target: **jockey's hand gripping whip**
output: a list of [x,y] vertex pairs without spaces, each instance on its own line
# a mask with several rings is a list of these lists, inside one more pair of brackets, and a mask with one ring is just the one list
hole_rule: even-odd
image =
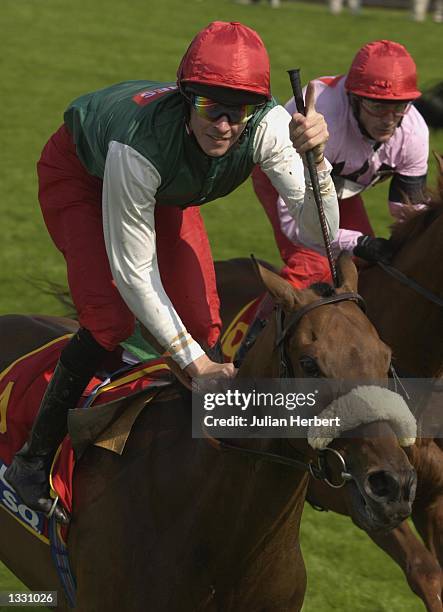
[[[314,197],[317,208],[321,226],[325,248],[332,276],[334,287],[338,287],[338,279],[327,228],[321,193],[313,150],[306,151],[306,158],[308,170],[313,189]],[[302,91],[300,75],[300,69],[290,69],[288,72],[297,109],[299,113],[305,116],[306,112],[304,100]]]

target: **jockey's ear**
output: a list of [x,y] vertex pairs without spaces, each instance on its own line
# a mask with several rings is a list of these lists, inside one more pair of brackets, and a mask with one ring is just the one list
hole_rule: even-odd
[[258,277],[263,285],[263,289],[268,291],[277,303],[281,304],[284,309],[289,311],[293,310],[298,306],[302,305],[308,301],[301,291],[296,289],[279,275],[263,266],[251,255],[253,266]]
[[342,251],[337,259],[336,266],[339,285],[337,289],[341,292],[357,292],[358,282],[358,272],[350,254],[345,251]]

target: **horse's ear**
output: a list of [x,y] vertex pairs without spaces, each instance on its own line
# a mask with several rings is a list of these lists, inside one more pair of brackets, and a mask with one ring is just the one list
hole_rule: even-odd
[[358,282],[358,272],[350,254],[343,250],[336,261],[336,267],[338,278],[338,282],[339,284],[338,289],[343,292],[357,292]]
[[292,310],[298,305],[303,304],[302,292],[296,289],[279,275],[263,266],[252,256],[251,257],[253,266],[257,276],[263,285],[264,290],[267,290],[277,302],[281,304],[286,310]]
[[443,157],[439,155],[436,151],[433,151],[433,154],[437,162],[440,175],[443,176]]

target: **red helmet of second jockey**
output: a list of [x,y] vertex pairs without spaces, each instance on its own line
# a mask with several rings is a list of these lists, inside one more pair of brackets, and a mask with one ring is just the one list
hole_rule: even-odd
[[230,22],[214,21],[196,35],[189,46],[180,64],[177,74],[177,82],[182,92],[190,92],[207,97],[224,104],[260,104],[271,98],[270,87],[270,64],[268,54],[262,40],[254,30],[238,22]]
[[405,47],[398,43],[387,40],[379,40],[365,45],[356,54],[346,78],[345,85],[347,91],[357,96],[362,97],[388,101],[405,100],[414,100],[422,94],[417,87],[417,72],[415,63]]

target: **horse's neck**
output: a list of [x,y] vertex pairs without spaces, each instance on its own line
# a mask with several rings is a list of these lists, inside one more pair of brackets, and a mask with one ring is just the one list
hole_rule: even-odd
[[275,345],[276,329],[274,317],[271,317],[266,326],[260,333],[252,347],[246,354],[238,373],[238,378],[248,378],[252,379],[263,378],[274,378],[278,377],[278,359]]
[[416,282],[421,283],[428,289],[437,293],[442,292],[443,282],[443,243],[442,239],[443,229],[443,209],[430,225],[416,236],[407,241],[394,259],[393,264],[405,273],[411,276]]
[[[244,559],[238,559],[239,563],[253,564],[260,555],[264,554],[265,542],[273,542],[272,548],[280,559],[283,549],[294,551],[297,542],[299,525],[307,487],[307,477],[305,472],[296,469],[292,470],[258,457],[251,458],[239,452],[230,450],[211,457],[218,464],[209,470],[220,477],[215,494],[219,498],[224,496],[223,519],[229,530],[229,538],[224,534],[220,543],[227,551],[228,560],[230,551],[227,547],[228,542],[235,543],[235,549],[242,552]],[[278,356],[275,348],[276,326],[275,320],[272,316],[246,355],[236,378],[251,379],[274,378],[278,377]],[[290,451],[285,449],[283,439],[233,439],[228,442],[238,447],[274,454],[291,455]],[[306,440],[294,440],[293,449],[306,451]],[[203,449],[209,444],[205,441],[199,441]],[[231,491],[236,491],[233,499]]]
[[[218,261],[214,262],[218,292],[221,297],[220,312],[224,328],[233,321],[238,314],[240,309],[259,297],[264,291],[263,286],[253,268],[252,261],[248,259],[239,258],[225,261]],[[231,289],[235,286],[235,292]]]
[[[392,348],[395,362],[400,370],[407,374],[419,376],[435,376],[440,372],[443,365],[441,351],[442,324],[441,309],[411,288],[405,286],[392,278],[379,268],[375,266],[362,272],[359,281],[359,289],[367,303],[369,317],[384,341]],[[441,238],[443,231],[443,212],[431,224],[431,225],[407,241],[394,258],[392,265],[426,289],[443,298],[443,242]]]
[[[443,210],[441,210],[433,222],[410,240],[406,242],[392,262],[393,266],[397,268],[407,276],[427,290],[443,299]],[[437,329],[434,329],[434,322],[441,321],[441,308],[411,288],[407,288],[402,294],[408,301],[402,304],[402,308],[408,315],[409,329],[417,328],[423,332],[420,336],[420,343],[426,342],[429,346],[434,346],[436,342]],[[416,326],[417,319],[420,319],[420,324]],[[393,284],[399,284],[394,279]],[[440,334],[443,329],[440,324]]]
[[[223,474],[232,487],[232,464],[235,464],[235,476],[237,483],[234,488],[241,493],[238,498],[239,505],[245,509],[248,517],[248,528],[235,536],[240,540],[245,540],[242,547],[250,558],[263,552],[263,543],[272,539],[280,542],[280,551],[291,542],[291,548],[298,537],[298,528],[305,497],[307,482],[306,474],[300,470],[289,470],[276,463],[270,463],[264,459],[252,459],[235,451],[227,451],[220,457],[220,461],[231,466]],[[250,379],[276,378],[279,374],[278,356],[275,347],[275,320],[273,316],[260,334],[241,365],[237,378]],[[255,439],[248,438],[228,441],[238,447],[271,454],[290,455],[290,451],[283,449],[284,441],[272,439]],[[292,448],[303,453],[306,449],[306,440],[292,440]],[[238,516],[239,508],[231,508],[234,515]]]
[[[200,440],[201,449],[207,458],[204,462],[211,478],[205,477],[202,482],[201,496],[205,497],[207,503],[200,520],[207,524],[214,520],[218,524],[219,544],[225,551],[228,566],[236,556],[236,567],[246,564],[253,565],[260,556],[265,553],[265,543],[268,548],[266,554],[275,549],[277,555],[281,556],[283,549],[292,549],[298,537],[299,524],[304,503],[307,485],[307,474],[296,469],[291,470],[276,463],[272,463],[261,459],[248,457],[234,451],[221,452],[217,455],[209,451],[206,441]],[[251,446],[252,441],[255,449],[281,454],[282,440],[232,440],[233,444],[244,447]],[[219,508],[219,517],[214,516],[214,508]],[[219,521],[221,516],[224,527],[222,528]]]

